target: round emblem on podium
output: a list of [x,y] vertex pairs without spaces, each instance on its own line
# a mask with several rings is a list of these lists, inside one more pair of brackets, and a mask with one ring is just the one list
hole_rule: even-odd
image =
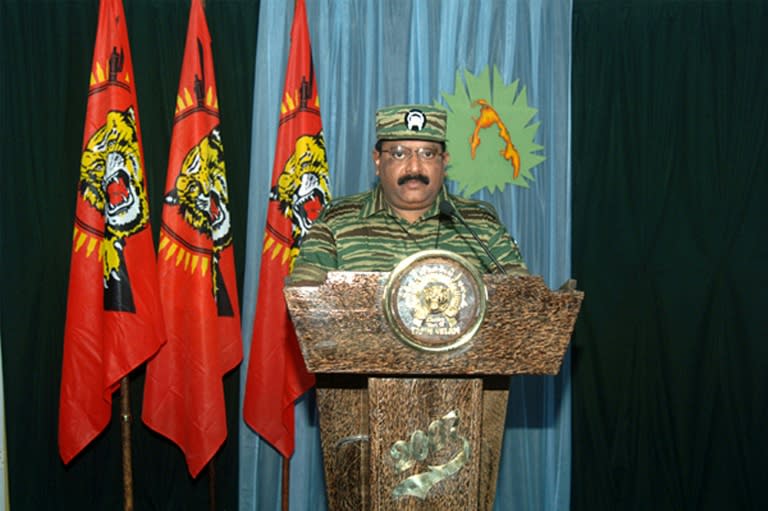
[[454,253],[442,250],[427,250],[415,254],[403,260],[391,273],[384,292],[384,310],[388,323],[400,340],[410,346],[424,351],[439,352],[456,349],[468,342],[477,331],[483,320],[486,310],[487,293],[480,274],[466,259]]

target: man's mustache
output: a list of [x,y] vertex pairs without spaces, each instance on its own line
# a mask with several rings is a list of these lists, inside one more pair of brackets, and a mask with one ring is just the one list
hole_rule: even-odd
[[421,174],[410,174],[400,177],[397,181],[397,185],[402,185],[411,180],[421,181],[423,184],[428,185],[430,182],[429,178],[425,175]]

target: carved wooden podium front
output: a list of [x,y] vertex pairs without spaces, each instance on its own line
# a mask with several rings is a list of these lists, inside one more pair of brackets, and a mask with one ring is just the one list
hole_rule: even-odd
[[491,510],[493,505],[506,410],[510,375],[551,375],[558,374],[584,294],[575,290],[550,291],[540,277],[492,275],[483,276],[484,317],[472,334],[447,349],[411,345],[393,324],[386,310],[391,274],[375,272],[330,272],[322,286],[287,286],[284,293],[308,369],[317,374],[317,395],[329,510]]

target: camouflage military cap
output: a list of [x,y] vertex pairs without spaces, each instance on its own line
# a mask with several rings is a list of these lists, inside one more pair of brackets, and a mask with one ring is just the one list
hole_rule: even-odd
[[399,105],[384,107],[376,112],[376,130],[377,140],[395,140],[404,139],[425,140],[442,142],[446,141],[447,115],[446,110],[429,105],[411,104],[413,105]]

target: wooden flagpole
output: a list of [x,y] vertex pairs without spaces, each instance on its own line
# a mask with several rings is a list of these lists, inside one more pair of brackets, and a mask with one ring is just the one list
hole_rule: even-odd
[[215,464],[214,462],[215,458],[215,454],[208,463],[209,481],[209,507],[210,511],[216,511],[216,479]]
[[120,382],[120,403],[121,425],[122,462],[123,476],[124,500],[124,511],[133,511],[134,507],[133,494],[132,460],[131,451],[131,425],[132,419],[130,406],[129,383],[128,376],[124,376]]
[[290,457],[283,457],[282,470],[281,493],[281,511],[289,511],[289,500],[290,478]]

